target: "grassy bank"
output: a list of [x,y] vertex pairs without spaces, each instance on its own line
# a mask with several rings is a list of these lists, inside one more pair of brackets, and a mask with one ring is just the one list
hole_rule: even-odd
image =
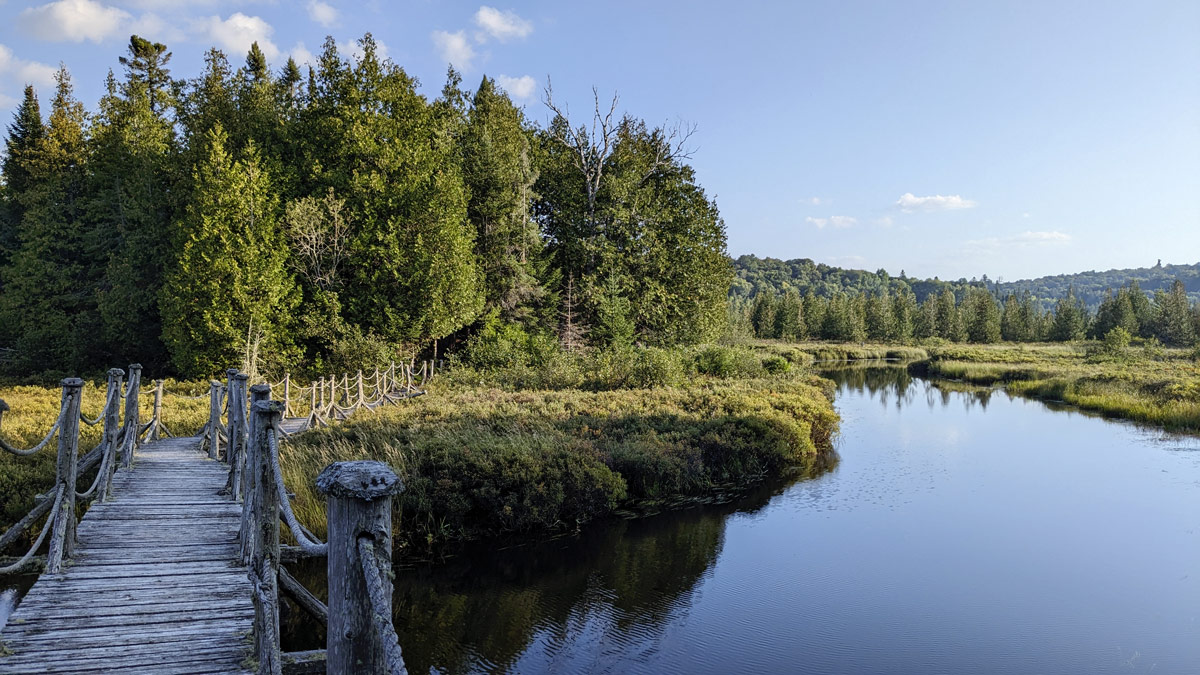
[[438,542],[509,532],[569,529],[623,507],[651,505],[707,493],[719,487],[748,484],[796,467],[815,464],[827,455],[838,420],[831,404],[832,391],[827,381],[804,375],[728,379],[704,378],[675,386],[597,391],[575,389],[520,391],[462,384],[470,377],[463,373],[437,383],[426,397],[296,439],[282,460],[287,483],[297,494],[294,504],[302,521],[324,530],[324,506],[312,486],[318,471],[333,461],[372,458],[387,462],[402,476],[407,490],[395,501],[397,543],[419,548]]
[[1148,347],[1129,347],[1116,353],[1105,352],[1098,344],[1036,344],[930,347],[930,360],[913,365],[915,369],[932,376],[952,379],[982,385],[1002,385],[1011,393],[1051,401],[1059,401],[1104,414],[1158,426],[1169,430],[1200,432],[1200,363],[1194,350],[1166,349],[1152,345]]

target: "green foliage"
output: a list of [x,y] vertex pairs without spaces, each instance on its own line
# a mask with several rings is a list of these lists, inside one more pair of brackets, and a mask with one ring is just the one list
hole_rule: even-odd
[[236,160],[226,150],[227,137],[219,124],[209,134],[209,152],[206,161],[195,169],[192,200],[176,230],[177,265],[169,272],[161,300],[165,322],[164,339],[170,347],[176,367],[189,376],[209,375],[238,362],[249,372],[255,372],[259,353],[278,350],[288,342],[287,317],[297,301],[292,280],[286,270],[282,235],[277,219],[278,201],[252,142],[242,159]]
[[650,388],[675,386],[685,379],[685,368],[680,354],[676,351],[653,347],[647,347],[636,351],[630,371],[628,382],[630,387],[643,389]]
[[791,368],[792,363],[782,356],[770,356],[762,360],[763,368],[770,374],[780,374],[788,372]]
[[617,284],[616,275],[610,275],[596,304],[595,323],[590,334],[593,344],[606,348],[619,349],[628,348],[632,344],[635,328],[634,324],[630,317],[632,303],[621,291]]
[[1130,332],[1120,325],[1114,327],[1104,336],[1103,343],[1103,351],[1107,354],[1114,357],[1124,357],[1132,338]]

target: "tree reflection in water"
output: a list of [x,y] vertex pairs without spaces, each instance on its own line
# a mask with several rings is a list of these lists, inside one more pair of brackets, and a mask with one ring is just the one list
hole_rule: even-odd
[[997,389],[944,380],[926,380],[914,377],[906,366],[884,361],[860,361],[821,369],[819,374],[837,383],[840,391],[865,393],[873,400],[877,398],[883,406],[893,405],[898,409],[912,405],[922,397],[931,411],[939,404],[943,407],[949,406],[957,394],[962,394],[958,398],[967,410],[979,406],[985,411]]
[[[619,646],[653,643],[679,612],[685,610],[698,583],[711,571],[722,551],[726,519],[736,513],[756,513],[797,480],[812,478],[833,468],[835,457],[799,470],[793,477],[764,485],[728,503],[698,506],[635,519],[612,519],[587,525],[579,534],[511,547],[495,541],[471,544],[445,562],[398,568],[395,576],[394,617],[409,672],[508,671],[535,644],[552,653],[577,638],[586,625],[602,632],[603,640]],[[320,626],[289,605],[285,615],[285,650],[320,648],[325,638]],[[325,589],[322,564],[311,564],[292,571],[311,589]]]

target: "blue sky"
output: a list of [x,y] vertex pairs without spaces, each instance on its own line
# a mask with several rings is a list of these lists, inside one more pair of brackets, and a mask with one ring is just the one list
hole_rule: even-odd
[[619,92],[621,109],[656,123],[683,121],[697,125],[692,163],[727,221],[730,254],[751,253],[925,276],[1017,278],[1085,270],[1200,261],[1200,2],[1009,1],[1005,2],[626,2],[395,2],[166,0],[59,0],[51,3],[0,0],[0,114],[7,124],[24,82],[35,83],[47,104],[52,70],[61,61],[72,71],[80,97],[93,109],[106,71],[117,63],[132,32],[169,44],[174,76],[195,77],[207,46],[221,46],[238,63],[256,38],[278,68],[289,55],[310,59],[327,34],[347,46],[369,29],[396,62],[421,80],[424,93],[436,97],[451,61],[472,89],[484,73],[498,78],[535,121],[549,118],[539,98],[548,76],[576,119],[590,113],[592,85],[604,96]]

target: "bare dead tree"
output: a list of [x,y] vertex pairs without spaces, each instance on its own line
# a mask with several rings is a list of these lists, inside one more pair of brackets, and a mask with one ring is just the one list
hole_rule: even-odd
[[552,84],[547,77],[547,85],[544,91],[544,104],[557,116],[564,120],[562,125],[549,125],[552,136],[569,148],[575,165],[584,176],[587,195],[589,217],[594,214],[596,198],[600,190],[605,163],[611,155],[615,145],[619,122],[613,122],[619,100],[618,94],[614,94],[606,112],[602,112],[598,90],[593,86],[594,106],[593,117],[590,132],[584,124],[573,128],[566,106],[560,107],[553,100]]
[[338,268],[346,256],[349,233],[349,224],[343,214],[345,203],[330,190],[323,199],[307,197],[289,203],[284,211],[288,237],[294,254],[293,258],[297,271],[317,287],[327,291],[334,288],[337,282]]
[[563,298],[563,307],[560,313],[562,320],[560,335],[560,342],[567,351],[572,353],[581,351],[585,345],[584,341],[587,333],[587,328],[582,322],[577,311],[577,302],[575,295],[573,274],[568,279],[566,293]]

